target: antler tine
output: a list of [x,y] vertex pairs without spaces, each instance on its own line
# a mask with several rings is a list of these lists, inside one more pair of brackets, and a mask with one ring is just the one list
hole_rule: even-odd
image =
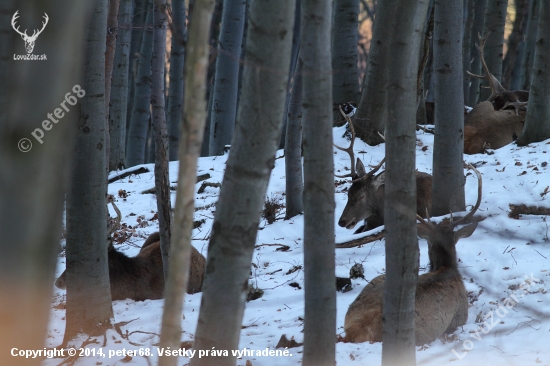
[[350,177],[353,179],[356,174],[355,167],[355,160],[353,148],[355,140],[355,133],[353,124],[349,116],[346,115],[343,111],[341,105],[339,105],[339,110],[346,120],[349,126],[352,135],[350,144],[348,148],[343,148],[333,143],[336,148],[342,151],[347,152],[350,157],[351,163],[350,168],[351,172],[347,174],[343,175],[335,175],[335,177],[342,178]]
[[483,38],[481,34],[477,34],[480,42],[476,46],[480,54],[481,63],[485,74],[481,75],[474,74],[468,71],[467,72],[469,75],[478,78],[487,80],[492,93],[491,96],[486,101],[492,101],[505,90],[495,76],[491,74],[485,61],[484,56],[484,47],[487,40],[491,32],[488,32]]
[[481,174],[473,165],[469,164],[468,163],[468,167],[473,170],[476,174],[478,178],[478,196],[477,201],[475,205],[471,211],[462,218],[455,222],[451,223],[452,227],[456,227],[458,225],[463,222],[468,222],[473,216],[479,207],[481,202],[482,194],[482,178]]

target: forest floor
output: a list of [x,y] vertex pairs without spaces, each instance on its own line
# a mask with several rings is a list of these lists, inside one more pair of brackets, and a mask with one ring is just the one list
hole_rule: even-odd
[[[417,365],[550,365],[550,293],[550,261],[549,225],[544,215],[524,215],[517,219],[509,218],[509,204],[522,204],[548,207],[550,143],[546,141],[520,148],[512,144],[495,151],[493,155],[465,155],[465,162],[475,164],[483,176],[483,197],[477,214],[485,217],[471,237],[460,240],[457,245],[459,268],[469,295],[470,306],[467,323],[453,333],[417,349]],[[270,365],[301,365],[303,347],[289,348],[289,356],[266,356],[266,350],[273,350],[283,334],[303,343],[304,292],[303,251],[303,215],[284,221],[285,210],[282,206],[271,225],[262,218],[256,244],[278,244],[290,247],[287,252],[277,251],[279,245],[260,245],[254,252],[251,282],[264,291],[264,296],[246,304],[239,348],[254,351],[243,355],[236,364],[244,366],[248,359],[253,366]],[[121,332],[109,331],[106,339],[98,339],[99,344],[89,344],[89,354],[101,348],[105,356],[85,356],[78,359],[75,365],[151,365],[156,364],[163,300],[131,301],[113,301],[115,321]],[[144,165],[151,172],[127,177],[110,184],[109,189],[122,213],[124,227],[116,249],[130,256],[136,255],[147,236],[158,230],[155,195],[141,193],[154,187],[153,165]],[[356,248],[336,249],[336,276],[347,277],[354,263],[362,263],[367,281],[385,272],[385,252],[383,239]],[[196,197],[195,220],[205,220],[201,226],[193,231],[193,245],[206,256],[219,188],[208,187]],[[381,364],[381,343],[354,344],[337,342],[337,365]],[[51,347],[61,345],[65,326],[65,291],[55,288],[46,346]],[[199,293],[185,296],[182,341],[192,341],[198,319],[201,297]],[[348,183],[335,178],[336,199],[335,232],[337,243],[361,236],[336,224],[346,204]],[[417,170],[430,173],[432,169],[433,135],[417,131]],[[353,290],[337,294],[337,334],[343,335],[344,318],[348,307],[366,284],[366,280],[352,280]],[[267,195],[284,205],[285,179],[285,162],[282,158],[275,160]],[[227,156],[199,158],[198,174],[211,174],[207,182],[222,183]],[[356,139],[355,151],[365,164],[376,165],[384,156],[384,145],[371,147]],[[477,198],[477,178],[471,171],[466,171],[466,202],[469,210]],[[348,154],[335,149],[334,162],[341,175],[349,165]],[[420,255],[420,275],[428,270],[427,241],[419,239]],[[334,128],[334,142],[346,147],[349,143],[344,137],[345,127]],[[170,165],[170,181],[176,186],[178,163],[173,161]],[[59,257],[56,278],[65,268],[65,259],[63,251]],[[46,359],[43,366],[59,365],[60,359]],[[127,356],[121,352],[125,350],[137,350],[138,356]],[[178,365],[186,365],[190,358],[180,357]],[[507,297],[514,293],[518,301],[513,305]],[[154,354],[149,357],[139,355],[140,350]],[[73,343],[78,348],[86,339],[82,339]],[[173,190],[172,204],[176,201]],[[528,289],[525,293],[518,286]],[[196,184],[196,192],[202,183]]]

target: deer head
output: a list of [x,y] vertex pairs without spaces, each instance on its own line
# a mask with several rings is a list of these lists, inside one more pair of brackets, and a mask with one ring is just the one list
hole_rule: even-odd
[[39,30],[34,30],[32,35],[30,36],[27,35],[27,29],[23,32],[19,31],[19,26],[16,27],[16,19],[19,18],[18,9],[12,17],[11,24],[14,30],[19,34],[20,34],[25,43],[25,47],[28,54],[32,53],[34,48],[35,42],[38,36],[44,29],[48,22],[49,18],[45,12],[43,16],[45,20],[42,24],[42,28]]
[[376,208],[380,203],[380,199],[383,205],[383,192],[379,196],[378,189],[384,184],[385,174],[375,175],[385,162],[385,158],[375,167],[371,171],[367,172],[363,162],[359,158],[355,161],[353,148],[355,139],[355,132],[349,114],[344,113],[340,105],[340,111],[350,126],[351,134],[351,141],[349,147],[344,148],[334,144],[337,149],[347,152],[350,156],[351,164],[350,173],[342,175],[334,175],[339,178],[351,177],[352,184],[348,192],[348,201],[344,210],[339,220],[339,226],[351,229],[355,227],[357,223],[373,215],[378,213]]

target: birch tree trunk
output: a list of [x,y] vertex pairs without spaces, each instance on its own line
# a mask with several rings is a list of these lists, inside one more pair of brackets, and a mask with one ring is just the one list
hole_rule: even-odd
[[132,29],[133,5],[133,0],[121,0],[119,11],[118,32],[114,62],[114,67],[111,88],[111,99],[109,111],[110,151],[109,156],[109,170],[115,170],[124,168],[125,159],[127,107],[128,87],[128,73],[130,54],[130,45]]
[[464,128],[464,107],[463,94],[455,92],[463,87],[462,72],[462,14],[463,8],[461,4],[444,0],[435,0],[434,58],[434,64],[435,76],[434,81],[435,103],[435,125],[433,169],[432,205],[431,216],[441,216],[451,212],[463,211],[465,207],[463,163],[462,159],[464,143],[464,137],[462,132]]
[[245,18],[246,0],[225,0],[223,6],[223,13],[217,50],[216,67],[213,89],[213,99],[211,108],[209,151],[209,155],[223,155],[225,146],[231,144],[235,122],[237,102],[238,83],[241,47]]
[[[484,54],[488,69],[500,82],[502,78],[503,47],[504,41],[504,30],[506,22],[506,19],[508,0],[487,0],[483,34],[491,33],[486,42],[484,50]],[[491,94],[491,89],[482,88],[480,92],[480,100],[483,101],[487,100]],[[488,86],[487,82],[483,80],[482,85]]]
[[[294,0],[265,0],[250,3],[246,52],[246,62],[243,73],[243,87],[231,152],[228,159],[215,217],[206,265],[208,272],[203,283],[203,293],[197,330],[195,334],[194,349],[203,350],[215,348],[228,350],[238,349],[238,345],[247,291],[247,285],[256,237],[268,182],[280,138],[285,102],[291,48],[294,5]],[[227,357],[207,357],[191,359],[191,365],[211,365],[222,366],[235,364],[236,358],[231,355]]]
[[84,62],[84,78],[80,95],[73,89],[78,97],[84,96],[80,101],[80,117],[76,133],[76,148],[73,154],[74,159],[71,172],[71,185],[66,195],[66,220],[67,228],[66,251],[66,279],[67,287],[65,344],[80,333],[91,334],[100,334],[110,327],[113,316],[111,301],[107,249],[107,156],[106,151],[107,129],[107,121],[105,117],[105,43],[107,19],[107,0],[95,0],[93,4],[93,14],[87,29],[86,46]]
[[160,241],[165,281],[168,274],[171,233],[171,197],[168,167],[169,157],[169,147],[166,123],[165,100],[165,67],[166,33],[167,20],[166,15],[166,0],[155,0],[154,9],[154,20],[153,43],[152,66],[151,96],[152,114],[152,123],[154,140],[155,156],[155,182],[159,227]]
[[520,147],[532,142],[538,142],[550,138],[550,4],[546,1],[541,1],[540,4],[537,38],[531,81],[528,107],[523,132],[516,142]]
[[332,73],[330,39],[331,35],[332,9],[331,0],[302,0],[301,41],[300,61],[303,72],[303,100],[304,152],[304,236],[305,300],[304,347],[303,366],[335,365],[336,306],[335,277],[334,208],[334,171],[332,137],[332,124],[333,120],[332,107]]
[[[386,229],[386,270],[383,315],[384,319],[382,353],[382,365],[415,365],[415,296],[418,273],[418,245],[416,235],[416,200],[415,155],[416,143],[415,116],[417,105],[417,87],[419,51],[429,4],[428,0],[413,2],[402,0],[379,2],[378,8],[387,7],[395,14],[395,24],[391,27],[388,63],[385,68],[387,74],[386,95],[388,101],[397,101],[387,110],[386,147],[386,166],[384,218]],[[459,66],[457,72],[461,72],[461,51],[460,46],[456,60]],[[439,39],[435,35],[433,48]],[[462,17],[458,17],[458,22],[462,22]],[[435,27],[439,26],[435,20]]]
[[[11,348],[34,350],[43,349],[51,307],[51,299],[62,220],[64,197],[68,184],[68,168],[74,141],[73,128],[77,123],[79,114],[77,106],[71,106],[64,101],[65,95],[71,92],[82,69],[86,23],[81,20],[89,18],[92,2],[82,0],[69,2],[54,0],[46,2],[34,0],[19,2],[7,0],[0,3],[0,106],[0,207],[0,317],[0,364],[19,366],[39,365],[44,360],[10,356]],[[26,54],[22,38],[12,29],[10,21],[17,9],[21,18],[43,20],[44,12],[49,16],[50,22],[36,44],[34,52],[48,54],[48,62],[13,61],[13,54]],[[66,103],[69,113],[60,108],[64,114],[62,120],[51,115],[62,102]],[[50,124],[51,130],[44,130],[41,123],[49,114],[60,123]],[[39,129],[43,132],[42,143],[30,134],[34,132],[40,138]],[[59,23],[51,19],[65,19]]]
[[[199,0],[194,3],[194,20],[189,30],[189,39],[187,55],[185,87],[186,86],[184,107],[181,127],[182,133],[179,151],[179,170],[174,222],[174,234],[172,242],[170,261],[170,267],[166,284],[166,295],[162,323],[160,346],[178,350],[181,343],[181,320],[183,305],[189,274],[189,268],[191,252],[191,236],[193,228],[194,202],[194,191],[196,180],[196,172],[197,160],[200,153],[206,114],[206,102],[205,98],[208,63],[208,51],[209,26],[214,6],[214,0]],[[159,359],[159,366],[177,365],[177,357],[165,356]]]
[[133,106],[132,115],[127,141],[126,167],[130,167],[136,165],[144,163],[146,151],[147,132],[150,118],[151,92],[151,63],[153,44],[153,16],[152,1],[150,0],[147,9],[147,13],[140,51],[140,58],[138,67]]

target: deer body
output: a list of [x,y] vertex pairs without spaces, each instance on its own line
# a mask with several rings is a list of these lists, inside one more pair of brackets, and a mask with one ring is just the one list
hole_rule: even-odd
[[[452,332],[458,327],[466,323],[468,316],[468,297],[457,264],[457,258],[455,246],[459,239],[469,237],[477,227],[477,220],[454,232],[456,226],[470,221],[481,202],[481,176],[478,171],[474,169],[478,177],[478,200],[473,210],[468,213],[465,217],[457,221],[443,221],[436,225],[417,216],[420,221],[417,228],[418,236],[428,240],[428,253],[430,261],[430,272],[418,277],[415,298],[415,325],[416,345],[419,346],[433,341],[445,333]],[[381,342],[383,337],[383,308],[385,281],[385,275],[381,275],[371,280],[350,306],[346,314],[344,327],[346,334],[345,341],[356,343],[368,341],[375,342]]]
[[[160,237],[158,232],[150,235],[147,239],[136,257],[129,257],[122,253],[117,251],[112,244],[109,245],[108,252],[108,261],[112,300],[120,300],[129,298],[138,301],[142,301],[148,299],[159,299],[164,297],[164,280],[162,258],[160,250]],[[205,265],[205,258],[193,246],[192,249],[189,278],[187,292],[191,294],[202,291],[202,282]],[[65,272],[64,271],[54,284],[59,288],[66,288]]]

